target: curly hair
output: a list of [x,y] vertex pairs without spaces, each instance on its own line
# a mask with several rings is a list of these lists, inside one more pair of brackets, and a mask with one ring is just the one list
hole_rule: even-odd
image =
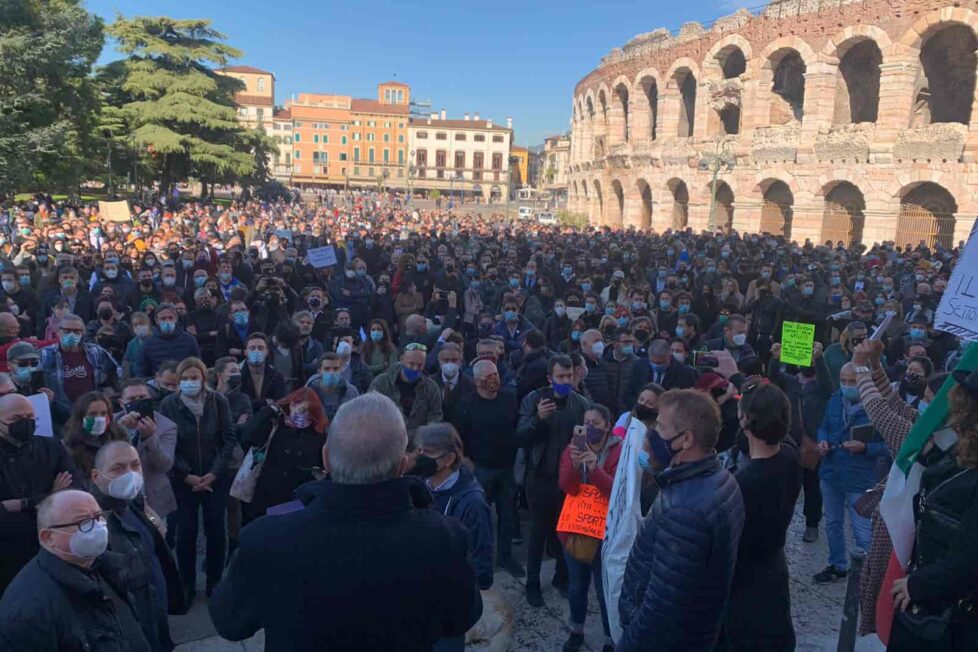
[[959,437],[957,452],[958,462],[963,467],[978,467],[978,394],[970,392],[960,385],[955,385],[948,394],[949,406],[948,426],[954,429]]

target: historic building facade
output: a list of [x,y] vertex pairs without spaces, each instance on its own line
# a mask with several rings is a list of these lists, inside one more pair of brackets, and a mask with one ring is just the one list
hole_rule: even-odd
[[978,114],[975,110],[978,2],[971,0],[950,7],[947,0],[775,0],[757,16],[743,10],[718,21],[709,29],[689,22],[674,36],[663,29],[639,36],[603,58],[599,66],[578,83],[573,96],[571,144],[567,176],[570,210],[587,213],[592,223],[618,228],[728,228],[784,234],[794,240],[916,243],[922,240],[949,246],[967,237],[978,211]]

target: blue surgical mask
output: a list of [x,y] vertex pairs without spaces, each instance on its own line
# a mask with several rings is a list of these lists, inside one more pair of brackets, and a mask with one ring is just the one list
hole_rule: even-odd
[[384,333],[381,331],[371,331],[370,334],[371,340],[374,342],[378,342],[382,341],[384,337]]
[[321,376],[323,384],[328,387],[333,387],[337,385],[340,381],[340,377],[339,373],[335,372],[323,372]]
[[416,263],[416,268],[418,272],[426,272],[428,268],[428,264],[426,263]]
[[807,297],[812,296],[814,292],[814,288],[809,286],[806,286],[802,288],[802,294]]
[[595,312],[597,308],[596,304],[590,303],[586,303],[585,308],[586,312],[590,313],[594,313]]
[[688,313],[689,309],[689,304],[679,304],[678,309],[678,313],[683,314]]
[[910,336],[911,340],[916,341],[920,341],[926,338],[926,332],[924,329],[916,328],[910,328]]
[[650,362],[651,367],[654,372],[658,373],[662,373],[666,371],[668,365],[664,364],[659,364]]
[[571,331],[571,340],[575,342],[579,341],[581,337],[581,331],[573,330],[575,331]]
[[416,370],[405,367],[402,367],[402,373],[404,377],[409,383],[413,383],[417,382],[421,378],[421,374],[420,370]]
[[685,336],[685,328],[682,326],[677,326],[675,330],[676,336],[681,338]]
[[248,324],[249,315],[248,312],[236,312],[233,316],[233,320],[235,324],[240,326],[244,326]]
[[518,279],[513,278],[509,280],[509,286],[512,288],[518,288],[519,286],[519,279]]
[[667,310],[671,308],[671,301],[664,300],[660,300],[659,305],[661,310]]
[[193,380],[181,380],[179,384],[180,392],[190,396],[195,396],[200,393],[202,386],[201,381]]
[[552,388],[556,396],[563,398],[569,396],[572,388],[571,384],[563,384],[555,382],[552,382]]
[[264,351],[259,350],[250,350],[247,352],[247,356],[249,364],[257,366],[263,364],[265,360],[266,355]]
[[204,286],[207,280],[207,278],[203,276],[199,276],[194,278],[194,281],[195,287],[199,288]]
[[159,323],[159,329],[162,334],[171,334],[175,331],[176,323],[174,322],[165,321]]
[[859,400],[860,394],[859,390],[857,386],[842,386],[840,389],[842,396],[852,402],[856,402]]
[[624,316],[617,318],[617,322],[619,327],[626,327],[628,323],[628,318]]
[[74,333],[63,333],[60,338],[61,343],[64,348],[72,348],[78,345],[81,340],[81,335]]
[[517,313],[514,311],[509,310],[511,311],[505,311],[504,314],[504,319],[507,321],[515,321],[517,318]]
[[581,283],[581,288],[583,292],[589,292],[592,288],[592,287],[591,283]]
[[634,354],[634,346],[632,345],[627,345],[621,348],[621,353],[626,356],[629,356]]
[[604,308],[605,315],[613,315],[615,311],[615,307],[611,305],[609,305]]
[[654,473],[651,464],[650,454],[643,449],[638,451],[637,460],[639,466],[643,472],[650,474]]

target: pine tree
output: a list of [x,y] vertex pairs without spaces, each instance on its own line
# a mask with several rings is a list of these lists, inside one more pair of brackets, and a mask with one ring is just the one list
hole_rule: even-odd
[[245,145],[245,134],[236,117],[234,93],[244,87],[239,80],[216,73],[212,67],[224,67],[229,59],[241,57],[240,51],[224,43],[225,35],[211,28],[211,21],[202,19],[180,20],[164,17],[138,17],[130,20],[120,17],[109,28],[110,35],[117,39],[119,50],[128,55],[122,89],[132,99],[119,107],[122,119],[130,126],[131,132],[126,136],[136,148],[150,155],[150,163],[160,181],[161,191],[166,195],[174,182],[193,176],[207,183],[229,183],[251,174],[255,166],[254,157]]
[[33,187],[48,190],[59,187],[76,189],[90,158],[91,138],[98,102],[90,72],[105,42],[101,20],[85,11],[78,0],[13,0],[0,2],[0,195],[19,189]]

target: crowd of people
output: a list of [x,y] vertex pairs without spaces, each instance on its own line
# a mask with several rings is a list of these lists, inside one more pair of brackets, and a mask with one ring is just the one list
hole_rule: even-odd
[[[978,562],[971,542],[978,531],[978,368],[964,340],[933,328],[935,312],[961,249],[893,244],[801,244],[768,234],[584,230],[412,207],[384,197],[336,193],[307,202],[133,205],[129,221],[109,221],[94,206],[59,205],[46,196],[4,208],[0,228],[0,650],[172,650],[168,615],[186,613],[203,589],[217,632],[234,641],[264,630],[268,650],[462,650],[498,569],[523,580],[528,606],[566,599],[570,615],[564,651],[582,650],[591,588],[600,606],[604,650],[794,650],[795,644],[784,546],[799,495],[806,525],[802,539],[827,561],[811,581],[827,583],[846,579],[854,551],[868,555],[860,582],[862,632],[877,632],[877,600],[892,595],[898,616],[886,624],[891,650],[978,650]],[[889,470],[918,416],[946,393],[949,409],[942,436],[926,447],[912,561],[903,580],[884,585],[892,546],[877,505]],[[806,365],[782,362],[782,324],[814,324],[811,362]],[[608,511],[608,537],[558,525],[574,503]],[[556,560],[550,583],[562,597],[544,588],[543,561]]]

